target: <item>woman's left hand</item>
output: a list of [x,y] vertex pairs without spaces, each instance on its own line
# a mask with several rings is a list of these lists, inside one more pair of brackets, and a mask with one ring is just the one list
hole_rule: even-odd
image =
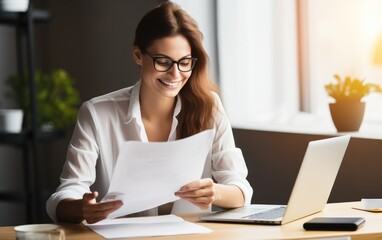
[[180,190],[175,193],[175,195],[185,200],[189,201],[200,208],[201,209],[208,209],[216,198],[217,196],[216,186],[212,179],[208,178],[204,178],[206,179],[202,179],[194,181],[188,184],[181,187]]

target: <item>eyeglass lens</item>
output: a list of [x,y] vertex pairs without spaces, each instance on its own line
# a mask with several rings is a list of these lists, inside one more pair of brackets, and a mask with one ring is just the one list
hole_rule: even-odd
[[197,58],[188,57],[180,59],[179,61],[173,61],[171,58],[167,57],[155,57],[153,56],[145,50],[141,51],[147,54],[152,58],[154,67],[157,71],[164,72],[166,72],[170,70],[174,64],[177,64],[178,70],[182,72],[186,72],[190,71],[194,68]]
[[193,69],[195,62],[196,59],[192,58],[184,58],[178,61],[177,62],[170,59],[171,58],[163,57],[155,57],[153,58],[154,62],[154,66],[157,71],[164,71],[162,72],[169,71],[172,67],[174,63],[176,63],[179,71],[186,72],[190,71]]

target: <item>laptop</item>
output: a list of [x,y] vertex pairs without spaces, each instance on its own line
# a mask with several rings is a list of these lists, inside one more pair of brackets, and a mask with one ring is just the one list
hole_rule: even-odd
[[327,202],[341,164],[351,136],[349,135],[318,140],[309,142],[307,149],[287,205],[254,204],[247,206],[226,211],[217,212],[200,218],[202,221],[225,222],[252,223],[255,224],[267,224],[278,225],[285,224],[318,212],[322,211]]

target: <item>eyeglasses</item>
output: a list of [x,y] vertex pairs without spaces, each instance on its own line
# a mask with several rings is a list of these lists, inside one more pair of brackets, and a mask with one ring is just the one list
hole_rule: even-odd
[[160,72],[166,72],[170,70],[173,66],[175,64],[177,64],[177,67],[180,72],[187,72],[191,71],[194,67],[197,60],[197,58],[187,57],[185,57],[177,61],[172,60],[170,57],[162,56],[153,56],[146,51],[147,50],[142,50],[142,52],[147,54],[151,57],[153,61],[153,65],[155,69],[156,70]]

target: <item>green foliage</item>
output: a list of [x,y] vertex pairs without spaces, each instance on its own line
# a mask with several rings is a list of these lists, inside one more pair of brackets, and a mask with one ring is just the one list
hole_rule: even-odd
[[345,101],[361,101],[362,98],[373,92],[382,93],[382,89],[380,85],[371,83],[365,83],[365,80],[361,80],[354,78],[348,76],[343,79],[338,75],[334,75],[336,82],[325,85],[325,88],[329,96],[333,98],[338,102]]
[[[63,128],[74,123],[77,114],[78,106],[80,102],[79,93],[73,86],[75,82],[64,69],[58,69],[53,71],[49,74],[44,74],[38,69],[35,74],[35,80],[37,92],[37,111],[38,123],[41,127],[42,124],[53,124],[54,127],[59,128]],[[28,76],[26,75],[22,77],[18,76],[10,76],[6,82],[12,91],[8,93],[9,96],[14,98],[19,105],[24,111],[25,113],[29,113],[30,106],[28,82]]]

